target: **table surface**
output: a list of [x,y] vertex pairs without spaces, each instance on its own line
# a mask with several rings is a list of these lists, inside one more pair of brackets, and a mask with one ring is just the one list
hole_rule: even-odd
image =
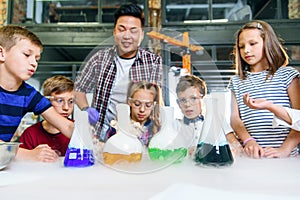
[[94,166],[82,168],[68,168],[63,166],[63,159],[55,163],[47,163],[19,161],[17,160],[11,163],[11,165],[0,172],[0,193],[1,199],[44,199],[64,199],[71,198],[72,200],[81,199],[91,200],[94,199],[150,199],[154,200],[171,199],[200,199],[204,198],[215,199],[291,199],[300,199],[300,158],[274,159],[253,159],[242,157],[237,157],[231,166],[219,168],[196,166],[192,160],[187,159],[180,163],[172,164],[162,169],[147,173],[127,173],[112,169],[98,162]]

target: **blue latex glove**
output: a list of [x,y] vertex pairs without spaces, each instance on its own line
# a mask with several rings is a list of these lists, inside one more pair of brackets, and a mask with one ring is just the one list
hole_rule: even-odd
[[99,115],[100,113],[94,108],[90,107],[86,110],[88,113],[88,118],[89,122],[91,125],[95,125],[99,119]]

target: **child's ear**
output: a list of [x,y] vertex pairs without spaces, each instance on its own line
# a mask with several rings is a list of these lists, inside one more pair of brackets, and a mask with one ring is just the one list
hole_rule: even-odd
[[1,46],[0,47],[0,61],[3,62],[5,61],[5,55],[4,57],[5,53],[5,49]]

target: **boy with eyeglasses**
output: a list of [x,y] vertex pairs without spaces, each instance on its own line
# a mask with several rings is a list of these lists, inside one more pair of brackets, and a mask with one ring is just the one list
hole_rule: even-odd
[[[29,127],[21,134],[20,139],[21,144],[17,157],[18,158],[46,162],[53,162],[57,160],[60,156],[64,156],[69,144],[70,139],[63,134],[56,128],[50,123],[46,120],[41,121]],[[46,79],[43,85],[43,90],[44,96],[48,98],[56,111],[63,117],[68,118],[72,114],[74,106],[74,82],[70,79],[64,76],[59,75]]]
[[[207,93],[207,88],[206,84],[203,80],[198,77],[194,75],[181,76],[176,88],[177,98],[177,103],[182,112],[184,116],[183,121],[184,126],[187,126],[193,129],[193,136],[187,135],[187,139],[191,140],[190,144],[188,151],[189,156],[193,158],[195,152],[197,147],[201,132],[204,118],[202,109],[203,107],[203,98]],[[233,134],[232,130],[225,130],[229,133],[226,136],[229,142],[234,155],[238,154],[242,151],[242,147],[236,139],[232,139],[231,137]],[[189,133],[188,128],[186,127],[186,132]]]
[[183,124],[193,129],[193,136],[189,135],[186,135],[187,139],[191,139],[190,145],[188,148],[188,153],[190,157],[193,157],[197,146],[201,131],[203,123],[204,118],[202,114],[203,97],[207,94],[207,88],[206,84],[203,80],[196,76],[192,75],[187,75],[180,77],[180,78],[176,88],[177,99],[177,103],[183,114],[184,115],[183,120]]

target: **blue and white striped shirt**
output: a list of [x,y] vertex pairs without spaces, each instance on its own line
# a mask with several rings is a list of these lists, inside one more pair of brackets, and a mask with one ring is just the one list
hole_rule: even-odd
[[[292,81],[295,77],[299,77],[299,73],[294,67],[280,67],[273,76],[269,76],[266,81],[266,77],[269,71],[264,71],[256,73],[248,73],[247,77],[244,81],[238,76],[233,76],[228,86],[234,93],[238,106],[240,116],[249,134],[254,138],[255,138],[258,144],[263,147],[280,147],[285,140],[291,129],[283,126],[273,127],[272,124],[274,114],[267,110],[261,110],[251,109],[243,103],[243,95],[246,93],[250,93],[250,97],[255,99],[264,98],[277,104],[290,108],[291,105],[287,90]],[[291,153],[292,156],[297,152],[296,147]]]

